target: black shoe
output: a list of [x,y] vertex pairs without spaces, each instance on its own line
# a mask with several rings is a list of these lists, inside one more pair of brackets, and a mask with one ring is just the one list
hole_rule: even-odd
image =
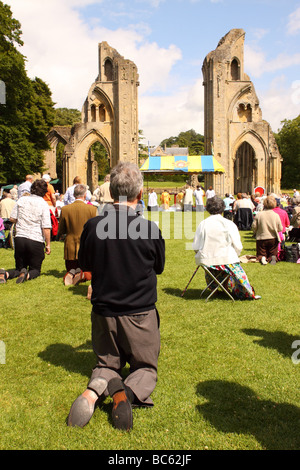
[[20,273],[16,281],[16,284],[19,284],[25,282],[27,279],[28,272],[27,269],[23,268],[24,269],[21,269]]
[[113,399],[112,418],[113,423],[116,428],[122,430],[129,431],[133,426],[132,407],[130,402],[125,391],[125,387],[121,379],[115,378],[110,380],[108,384],[108,390],[110,395]]
[[68,426],[75,426],[84,427],[90,420],[94,413],[97,403],[100,397],[103,393],[107,387],[107,381],[102,378],[98,377],[92,380],[88,385],[87,390],[91,390],[97,394],[99,398],[95,402],[91,402],[82,394],[75,400],[71,407],[68,417],[67,422]]

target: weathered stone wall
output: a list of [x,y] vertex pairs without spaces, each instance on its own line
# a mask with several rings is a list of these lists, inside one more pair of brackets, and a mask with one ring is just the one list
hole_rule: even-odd
[[244,44],[245,32],[241,29],[234,29],[221,39],[216,49],[208,54],[205,59],[202,67],[205,91],[204,119],[205,147],[205,153],[210,154],[213,148],[214,155],[224,168],[226,172],[222,184],[220,175],[209,175],[206,179],[206,185],[210,184],[228,193],[245,192],[252,192],[255,186],[263,186],[267,192],[280,192],[281,164],[281,158],[270,125],[262,119],[262,114],[254,87],[248,75],[244,73]]
[[[82,122],[69,129],[69,135],[63,140],[65,144],[63,171],[63,190],[70,186],[75,176],[81,176],[83,182],[89,185],[92,191],[98,184],[98,175],[97,164],[93,159],[90,149],[93,144],[98,141],[106,148],[111,167],[116,165],[118,161],[125,161],[138,162],[138,91],[139,79],[137,69],[134,63],[125,59],[105,42],[101,42],[99,46],[99,73],[97,79],[91,86],[82,108]],[[58,135],[53,128],[48,136],[51,143],[51,151],[45,152],[45,164],[52,177],[56,177],[56,148],[58,141]]]

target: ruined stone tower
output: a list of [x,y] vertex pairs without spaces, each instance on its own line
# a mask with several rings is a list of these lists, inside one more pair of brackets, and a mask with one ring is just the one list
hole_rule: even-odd
[[51,176],[55,178],[56,145],[61,141],[64,145],[63,178],[63,191],[72,184],[74,177],[78,175],[82,178],[83,183],[88,184],[92,191],[98,184],[98,167],[90,150],[92,145],[98,141],[104,146],[107,152],[111,168],[121,161],[138,162],[138,91],[139,79],[136,65],[132,61],[125,59],[114,49],[105,42],[101,42],[98,47],[99,53],[99,74],[95,81],[90,88],[82,109],[82,122],[74,125],[72,128],[58,127],[53,128],[48,137],[52,149],[45,154],[45,163]]
[[[258,98],[253,85],[248,76],[244,71],[244,44],[245,32],[241,29],[234,29],[221,39],[216,49],[208,54],[205,59],[202,68],[205,90],[204,119],[205,153],[210,155],[212,151],[225,170],[225,176],[217,175],[206,175],[206,186],[213,185],[220,195],[220,190],[231,193],[244,192],[252,192],[256,186],[262,186],[268,192],[280,192],[281,164],[281,157],[272,131],[269,124],[263,120]],[[223,177],[225,181],[220,182]]]

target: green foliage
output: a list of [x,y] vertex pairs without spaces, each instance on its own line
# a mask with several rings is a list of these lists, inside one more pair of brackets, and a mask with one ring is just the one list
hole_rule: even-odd
[[300,166],[300,115],[292,120],[286,120],[282,121],[283,125],[281,129],[275,137],[283,160],[282,165],[282,176],[281,183],[282,187],[289,188],[300,187],[300,174],[299,170]]
[[[166,269],[158,278],[158,297],[157,308],[160,316],[161,348],[158,366],[158,383],[152,395],[154,408],[133,408],[133,429],[129,434],[114,429],[111,424],[111,397],[106,398],[85,428],[67,428],[66,419],[72,403],[85,389],[96,361],[91,344],[90,302],[86,298],[88,282],[66,287],[62,280],[65,273],[62,242],[53,242],[51,255],[45,257],[40,278],[17,285],[13,279],[1,285],[0,336],[6,347],[6,363],[0,366],[0,450],[7,450],[158,450],[299,450],[299,394],[300,364],[292,363],[293,341],[299,341],[299,264],[280,262],[275,266],[253,263],[242,265],[256,291],[263,298],[257,301],[237,301],[233,303],[221,291],[214,299],[207,302],[199,295],[205,284],[203,272],[197,272],[183,298],[181,294],[195,270],[194,252],[186,249],[186,240],[172,237],[166,237]],[[255,254],[255,241],[249,232],[241,232],[245,254]],[[1,267],[14,268],[14,254],[12,250],[1,249]],[[160,213],[159,218],[171,216],[172,229],[174,214]]]
[[200,155],[204,153],[204,136],[195,132],[194,128],[188,131],[182,132],[176,137],[170,137],[162,141],[160,145],[170,147],[174,146],[184,147],[188,147],[189,151],[189,155]]
[[72,126],[76,123],[82,122],[81,121],[81,113],[80,111],[76,109],[62,108],[55,108],[55,113],[54,126]]
[[108,154],[105,148],[100,142],[95,142],[91,148],[92,153],[93,151],[94,159],[97,161],[98,165],[98,176],[101,181],[110,171],[110,163],[108,158]]
[[50,88],[39,77],[32,80],[28,78],[25,67],[25,58],[16,47],[24,45],[21,39],[21,27],[19,22],[13,18],[9,7],[0,2],[0,79],[6,84],[6,105],[0,105],[0,181],[22,181],[26,174],[41,172],[43,168],[44,157],[42,152],[49,147],[46,136],[54,121],[54,111]]

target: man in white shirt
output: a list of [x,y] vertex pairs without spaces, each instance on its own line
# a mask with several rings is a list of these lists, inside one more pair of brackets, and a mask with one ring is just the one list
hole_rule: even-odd
[[148,196],[148,202],[147,207],[148,211],[153,211],[158,210],[157,195],[154,189],[151,189],[151,190]]
[[21,184],[20,185],[18,189],[18,198],[20,198],[24,193],[28,193],[30,194],[32,182],[33,182],[33,176],[31,175],[27,175],[26,178],[25,182]]
[[74,192],[75,186],[82,183],[81,178],[78,176],[76,176],[73,180],[73,185],[68,188],[67,189],[63,199],[64,205],[67,205],[72,203],[75,201]]
[[196,190],[194,192],[195,199],[196,205],[196,211],[199,211],[203,212],[204,211],[204,207],[203,200],[204,192],[202,188],[198,185]]
[[184,211],[192,211],[193,205],[193,190],[191,186],[187,184],[187,188],[185,189],[184,200],[183,198]]
[[211,198],[215,196],[215,192],[213,188],[211,187],[213,186],[209,186],[209,187],[205,194],[206,198],[207,199]]

